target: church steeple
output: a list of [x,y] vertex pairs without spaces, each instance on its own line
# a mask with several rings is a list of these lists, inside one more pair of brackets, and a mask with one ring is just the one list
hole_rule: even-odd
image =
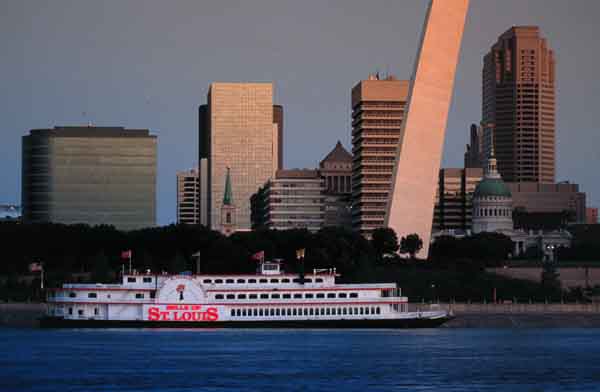
[[224,194],[223,201],[223,205],[233,205],[233,197],[231,181],[230,174],[230,169],[231,168],[227,167],[227,171],[226,178]]
[[497,169],[497,161],[495,157],[494,140],[494,136],[492,131],[491,138],[492,142],[491,145],[490,154],[488,158],[485,173],[485,178],[500,179],[501,177]]

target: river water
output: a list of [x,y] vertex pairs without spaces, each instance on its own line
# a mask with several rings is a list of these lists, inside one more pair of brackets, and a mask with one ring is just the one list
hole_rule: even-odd
[[0,328],[0,391],[322,391],[600,391],[600,329],[450,329],[408,330],[49,330]]

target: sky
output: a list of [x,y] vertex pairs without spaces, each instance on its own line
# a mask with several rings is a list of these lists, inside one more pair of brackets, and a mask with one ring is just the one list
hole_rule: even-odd
[[[158,138],[157,223],[163,225],[176,221],[176,171],[193,167],[197,160],[197,107],[205,102],[209,84],[215,81],[274,81],[276,103],[285,106],[284,167],[315,167],[339,139],[349,150],[351,142],[350,88],[375,71],[396,75],[400,79],[410,79],[428,0],[93,0],[0,0],[0,203],[20,203],[21,137],[34,128],[88,124],[150,129]],[[514,25],[538,25],[557,55],[557,181],[577,182],[588,197],[588,205],[600,207],[600,134],[595,116],[600,103],[600,78],[596,77],[600,59],[599,28],[600,0],[472,0],[464,34],[452,106],[449,116],[442,167],[462,167],[469,125],[481,120],[481,59],[502,32]]]

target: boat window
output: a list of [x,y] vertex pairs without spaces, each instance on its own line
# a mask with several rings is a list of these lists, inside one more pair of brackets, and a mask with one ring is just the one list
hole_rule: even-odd
[[347,313],[347,308],[344,307],[343,310],[343,314],[346,315]]
[[268,283],[268,280],[266,279],[259,279],[259,283]]
[[269,295],[267,294],[261,294],[260,297],[262,299],[268,299],[269,297]]
[[330,315],[331,313],[331,309],[330,308],[326,308],[326,315]]
[[305,298],[312,298],[315,296],[311,293],[306,293],[305,296]]
[[293,296],[295,299],[302,298],[302,294],[298,293],[295,293]]
[[151,291],[150,294],[150,298],[155,298],[156,292],[157,291]]
[[300,281],[300,279],[298,278],[294,278],[292,281],[295,283],[299,283]]
[[314,315],[314,310],[315,309],[311,308],[309,310],[309,315],[312,315],[310,316]]
[[312,279],[310,278],[305,278],[305,283],[312,283]]
[[204,278],[203,283],[207,283],[208,284],[212,283],[212,280],[210,279],[205,279]]
[[274,316],[275,314],[275,309],[271,308],[270,311],[270,316]]
[[136,278],[134,277],[128,277],[127,282],[131,283],[135,283],[136,282]]
[[232,317],[235,316],[235,310],[233,309],[231,309],[231,315]]
[[222,294],[216,294],[215,297],[215,299],[224,299],[224,295]]
[[335,298],[336,296],[336,294],[334,293],[327,293],[327,298]]
[[362,306],[360,309],[360,314],[363,315],[364,313],[364,309]]
[[99,313],[99,312],[98,308],[94,308],[94,315],[98,315]]
[[88,298],[97,298],[97,293],[88,293]]
[[376,312],[375,313],[375,308],[373,307],[371,307],[371,314],[375,314]]
[[142,293],[136,293],[135,296],[136,299],[142,299],[144,298],[144,294]]
[[370,314],[370,310],[369,307],[366,307],[365,310],[365,314],[368,314],[366,315]]
[[358,308],[354,308],[354,314],[357,315],[359,314],[359,309]]
[[253,316],[258,316],[258,309],[254,308],[256,309],[253,309]]
[[78,315],[82,316],[84,313],[85,312],[81,309],[78,310]]
[[337,314],[340,315],[342,314],[342,309],[341,308],[337,308]]
[[338,296],[338,298],[346,298],[347,296],[347,294],[345,293],[339,293]]
[[286,294],[282,294],[282,298],[285,299],[289,299],[291,298],[291,294],[287,293]]
[[241,316],[241,311],[242,310],[238,309],[236,311],[236,316],[239,316],[237,317]]
[[249,294],[249,299],[257,299],[258,297],[258,295],[256,294]]
[[228,299],[235,299],[235,295],[233,294],[227,294],[226,297]]
[[321,312],[320,313],[321,315],[325,315],[325,308],[321,308]]
[[292,313],[290,308],[288,308],[287,311],[287,316],[291,316]]
[[321,278],[316,278],[315,282],[318,283],[323,283],[323,279]]
[[272,294],[271,297],[273,299],[278,299],[280,298],[280,294]]
[[279,283],[279,279],[272,279],[271,278],[270,283]]
[[240,299],[246,299],[246,294],[238,294],[237,298]]
[[380,307],[377,307],[376,310],[376,314],[380,314],[381,312],[381,311]]
[[68,310],[68,314],[71,315],[73,314],[73,308],[70,307]]
[[282,311],[278,308],[276,310],[276,316],[280,316],[282,314],[280,312]]
[[306,317],[308,314],[308,309],[306,308],[305,307],[303,312]]
[[225,283],[230,284],[234,283],[234,279],[226,279]]
[[76,297],[76,293],[74,292],[70,292],[69,295],[70,298],[74,298]]
[[290,279],[286,278],[282,279],[281,278],[281,283],[290,283]]
[[351,298],[356,298],[358,297],[358,293],[350,293],[349,296]]
[[325,294],[323,293],[317,293],[316,296],[316,298],[325,298]]
[[262,316],[264,315],[262,307],[259,311],[259,315]]
[[241,284],[245,283],[245,279],[237,279],[237,283],[240,284]]
[[216,279],[215,278],[214,283],[220,284],[223,283],[223,280],[221,279]]
[[247,283],[254,284],[257,282],[256,279],[248,279]]
[[150,277],[144,277],[143,280],[144,283],[150,283],[152,282],[152,278]]
[[242,311],[242,316],[247,316],[247,311],[248,310],[244,309]]
[[293,308],[292,311],[293,316],[297,316],[297,309],[295,308]]

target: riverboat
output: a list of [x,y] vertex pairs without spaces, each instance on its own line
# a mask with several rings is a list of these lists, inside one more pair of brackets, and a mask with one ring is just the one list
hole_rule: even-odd
[[408,298],[401,295],[401,289],[394,283],[370,284],[337,284],[336,279],[339,275],[333,270],[316,270],[308,274],[286,274],[281,271],[281,264],[277,262],[262,262],[258,266],[256,275],[178,275],[143,273],[124,273],[120,284],[65,284],[58,288],[48,290],[47,298],[48,314],[40,320],[41,327],[141,327],[160,328],[164,327],[209,328],[231,327],[236,328],[306,328],[410,328],[437,327],[452,318],[445,310],[409,311]]

